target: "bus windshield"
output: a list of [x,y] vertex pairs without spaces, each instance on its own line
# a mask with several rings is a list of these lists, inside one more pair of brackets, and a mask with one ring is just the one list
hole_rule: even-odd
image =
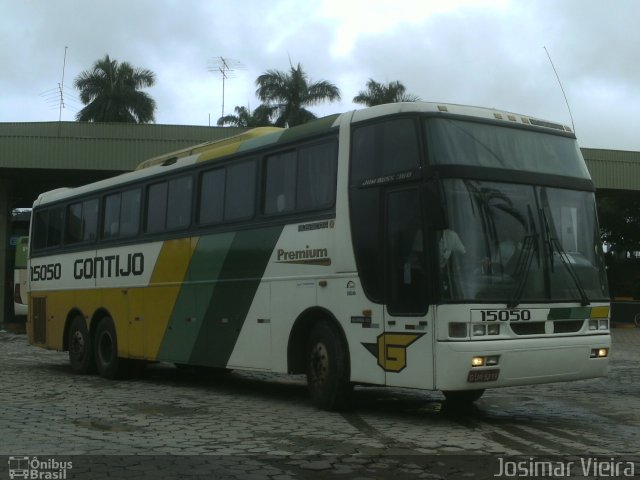
[[576,140],[565,136],[475,122],[438,118],[425,121],[431,164],[448,164],[507,169],[566,176],[583,179],[591,179]]
[[444,301],[474,301],[507,303],[513,306],[523,302],[558,301],[579,301],[583,304],[607,299],[607,287],[596,220],[594,195],[590,192],[577,191],[539,186],[457,179],[443,180],[449,229],[439,232],[441,296]]

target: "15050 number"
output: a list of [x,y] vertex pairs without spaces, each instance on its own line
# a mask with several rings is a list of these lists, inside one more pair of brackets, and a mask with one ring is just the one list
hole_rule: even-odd
[[38,281],[57,280],[61,278],[61,263],[56,263],[54,264],[46,264],[34,266],[31,266],[30,275],[30,280],[34,282]]
[[521,310],[481,310],[481,321],[486,322],[500,321],[504,322],[511,321],[527,321],[531,319],[531,314],[530,310],[523,309]]

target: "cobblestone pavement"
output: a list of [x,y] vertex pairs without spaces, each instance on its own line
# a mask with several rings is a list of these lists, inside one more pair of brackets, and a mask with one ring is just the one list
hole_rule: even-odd
[[[640,329],[614,329],[610,376],[605,378],[558,384],[490,390],[468,411],[449,411],[440,393],[402,389],[356,388],[355,409],[344,413],[329,413],[315,409],[308,403],[304,377],[242,372],[202,376],[164,364],[152,365],[131,380],[109,381],[97,376],[72,375],[66,354],[28,346],[24,335],[0,330],[0,479],[9,478],[8,469],[22,458],[74,463],[66,478],[221,478],[288,480],[306,478],[368,479],[379,478],[494,478],[499,458],[549,457],[559,461],[586,456],[608,464],[638,460],[640,449]],[[61,463],[50,463],[39,469],[58,468]]]

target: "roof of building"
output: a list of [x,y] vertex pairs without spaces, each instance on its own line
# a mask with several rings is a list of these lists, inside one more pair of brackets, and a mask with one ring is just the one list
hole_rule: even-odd
[[121,171],[133,170],[141,162],[149,158],[204,142],[223,139],[244,132],[246,128],[113,123],[55,122],[35,122],[33,123],[0,123],[0,168],[45,168],[69,170],[82,169],[88,170]]

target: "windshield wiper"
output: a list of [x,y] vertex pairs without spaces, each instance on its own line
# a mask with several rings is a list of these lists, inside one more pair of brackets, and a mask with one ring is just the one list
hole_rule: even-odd
[[581,305],[585,306],[590,304],[590,301],[575,270],[571,264],[571,261],[566,251],[564,250],[557,237],[553,236],[545,210],[542,207],[542,215],[544,222],[544,226],[546,234],[546,240],[550,254],[550,264],[551,272],[554,272],[554,257],[553,259],[554,250],[557,252],[560,259],[573,281],[578,291],[581,298]]
[[514,275],[518,279],[518,283],[511,297],[507,303],[507,308],[510,309],[514,308],[520,303],[533,258],[534,251],[537,247],[537,232],[524,236],[524,242],[518,254]]
[[522,297],[533,258],[534,250],[538,253],[537,262],[540,267],[540,261],[538,249],[538,233],[536,229],[531,207],[529,204],[527,208],[529,219],[529,229],[530,233],[524,236],[524,241],[522,247],[519,252],[514,272],[514,276],[519,279],[512,296],[507,303],[507,308],[511,309],[516,307],[519,304]]

